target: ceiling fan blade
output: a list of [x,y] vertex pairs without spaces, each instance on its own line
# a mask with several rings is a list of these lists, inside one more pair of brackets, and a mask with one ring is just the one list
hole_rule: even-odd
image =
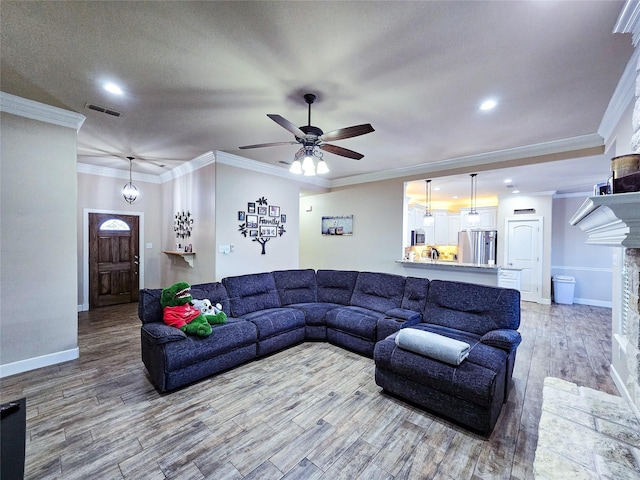
[[304,138],[306,134],[302,130],[292,123],[283,117],[279,115],[275,114],[267,114],[267,116],[284,128],[299,138]]
[[341,156],[357,160],[361,159],[365,156],[359,153],[339,146],[328,144],[320,144],[319,148],[330,153]]
[[371,124],[363,124],[361,125],[353,126],[335,130],[324,134],[319,137],[319,141],[334,141],[358,136],[373,132],[374,130]]
[[298,144],[298,142],[288,141],[290,142],[279,142],[269,143],[250,145],[237,147],[240,149],[249,149],[266,147],[284,145]]

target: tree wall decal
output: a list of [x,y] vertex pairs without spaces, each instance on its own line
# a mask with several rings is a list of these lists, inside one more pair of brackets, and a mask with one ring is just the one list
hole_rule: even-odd
[[286,215],[281,213],[279,206],[273,205],[269,205],[268,201],[264,196],[259,198],[254,202],[247,202],[247,211],[238,211],[238,220],[245,222],[239,225],[239,231],[241,235],[261,245],[261,255],[266,254],[266,243],[274,238],[283,236],[286,232],[284,225],[286,222]]

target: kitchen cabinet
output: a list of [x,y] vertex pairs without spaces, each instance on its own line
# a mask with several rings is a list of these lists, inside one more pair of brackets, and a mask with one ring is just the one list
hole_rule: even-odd
[[488,230],[497,230],[497,207],[482,207],[476,209],[480,217],[480,221],[478,225],[472,226],[468,225],[467,220],[467,216],[469,212],[469,209],[460,209],[460,230],[465,230],[471,228],[476,228]]
[[500,269],[498,273],[498,287],[517,289],[515,290],[520,290],[521,276],[521,271],[513,269]]
[[458,245],[458,233],[460,230],[460,214],[447,214],[447,224],[448,228],[447,235],[447,244],[452,245]]
[[434,240],[433,238],[433,244],[438,245],[444,245],[448,244],[448,220],[446,211],[433,211],[434,220],[433,231]]

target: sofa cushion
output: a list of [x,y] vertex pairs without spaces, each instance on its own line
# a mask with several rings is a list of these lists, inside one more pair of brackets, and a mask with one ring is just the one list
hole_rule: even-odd
[[426,303],[428,290],[430,281],[425,278],[407,277],[405,283],[404,291],[401,306],[402,308],[419,312],[423,312]]
[[437,280],[432,280],[429,286],[423,318],[424,323],[435,324],[479,335],[483,335],[491,330],[504,329],[518,329],[520,322],[520,292],[516,290],[468,283]]
[[365,308],[379,312],[385,312],[391,309],[400,307],[402,302],[405,284],[405,277],[399,275],[384,273],[361,272],[358,276],[350,302],[351,305]]
[[213,325],[211,335],[205,338],[193,336],[188,336],[183,340],[164,344],[165,371],[174,371],[215,357],[247,345],[255,344],[257,340],[257,329],[253,323],[229,317],[226,323]]
[[273,273],[268,273],[250,274],[223,278],[223,284],[227,290],[230,302],[230,312],[233,317],[241,317],[249,313],[273,308],[277,308],[281,306],[279,296],[275,284]]
[[317,301],[324,303],[333,303],[343,305],[349,305],[353,291],[359,272],[355,271],[333,270],[318,270],[316,274],[317,290]]
[[326,313],[329,311],[342,306],[342,305],[331,303],[323,303],[313,302],[311,303],[298,303],[289,305],[289,307],[298,309],[304,312],[306,325],[311,326],[326,326]]
[[149,289],[145,288],[140,290],[138,304],[138,316],[143,324],[154,322],[158,322],[163,323],[163,310],[161,306],[161,299],[162,289]]
[[218,282],[210,282],[212,283],[207,283],[192,285],[191,292],[193,299],[209,299],[213,305],[219,303],[222,305],[222,309],[226,314],[230,315],[230,304],[228,294],[222,283]]
[[317,294],[316,276],[314,269],[307,269],[303,270],[296,270],[274,271],[273,274],[276,287],[279,294],[281,303],[283,306],[300,303],[307,303],[316,302]]
[[257,329],[257,337],[259,341],[273,336],[296,329],[305,327],[305,318],[304,314],[301,310],[294,308],[281,308],[266,309],[259,311],[251,312],[243,316],[242,319],[254,323]]
[[376,329],[378,320],[386,316],[382,313],[355,306],[343,306],[328,311],[326,315],[326,320],[327,328],[338,330],[371,341],[376,341]]

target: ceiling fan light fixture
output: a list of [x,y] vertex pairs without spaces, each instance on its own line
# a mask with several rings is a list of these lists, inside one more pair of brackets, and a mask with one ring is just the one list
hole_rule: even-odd
[[291,165],[289,171],[294,174],[301,174],[303,173],[301,163],[299,160],[295,160]]
[[329,172],[329,169],[326,163],[323,159],[320,159],[317,165],[317,169],[316,170],[318,174],[325,174]]
[[315,175],[315,167],[314,162],[312,157],[308,155],[306,155],[303,160],[302,165],[302,169],[305,175],[310,176]]

